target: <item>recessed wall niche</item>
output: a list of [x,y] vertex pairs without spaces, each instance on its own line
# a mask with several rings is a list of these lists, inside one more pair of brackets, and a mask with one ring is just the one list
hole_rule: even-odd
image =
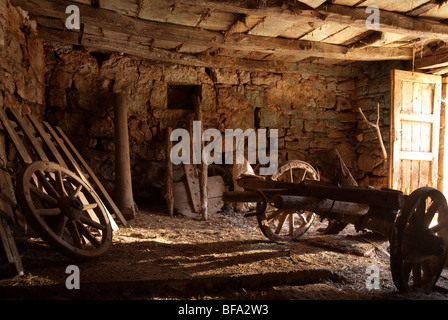
[[196,97],[201,97],[201,85],[168,84],[167,89],[167,110],[188,110],[195,111],[195,101]]

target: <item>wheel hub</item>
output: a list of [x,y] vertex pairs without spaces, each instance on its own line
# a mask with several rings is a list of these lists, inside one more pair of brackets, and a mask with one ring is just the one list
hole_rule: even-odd
[[83,209],[83,205],[81,201],[77,198],[68,196],[67,197],[63,197],[59,199],[59,206],[62,212],[70,219],[74,220],[78,220],[80,217],[82,213]]

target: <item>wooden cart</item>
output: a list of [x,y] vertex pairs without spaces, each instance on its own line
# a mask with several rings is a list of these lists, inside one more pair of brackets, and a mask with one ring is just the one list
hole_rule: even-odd
[[316,215],[343,223],[353,224],[357,230],[368,229],[390,238],[390,265],[394,283],[400,291],[409,291],[412,286],[422,287],[426,292],[430,292],[436,283],[445,264],[448,250],[448,209],[446,200],[443,194],[434,188],[426,187],[417,189],[408,196],[397,190],[367,188],[355,186],[339,186],[319,181],[317,173],[311,165],[302,161],[293,161],[283,165],[271,179],[267,179],[255,176],[244,176],[239,179],[237,184],[246,191],[224,193],[224,202],[254,202],[258,205],[256,211],[247,215],[256,215],[261,231],[272,241],[296,241],[309,229]]
[[[16,109],[0,110],[0,127],[5,133],[15,150],[20,161],[14,176],[15,184],[15,192],[16,204],[20,211],[20,218],[24,217],[23,221],[31,226],[36,233],[54,249],[73,259],[80,260],[85,260],[99,257],[107,251],[112,241],[112,232],[117,226],[113,218],[119,219],[125,227],[127,223],[124,217],[91,169],[63,132],[60,127],[52,127],[48,122],[40,122],[34,115],[29,115],[25,118],[20,116]],[[18,223],[18,218],[12,215],[11,204],[6,201],[0,201],[10,220]],[[15,254],[13,259],[19,273],[23,272],[19,255]],[[7,252],[17,253],[14,243],[10,241]],[[9,190],[13,188],[10,182]]]

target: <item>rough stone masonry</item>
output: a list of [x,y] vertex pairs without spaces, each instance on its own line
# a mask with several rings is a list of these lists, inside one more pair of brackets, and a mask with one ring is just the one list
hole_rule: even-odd
[[[11,6],[7,0],[0,0],[0,64],[0,105],[17,108],[24,114],[33,113],[62,128],[85,157],[109,191],[113,191],[114,171],[114,141],[112,93],[125,93],[128,97],[128,120],[133,182],[135,193],[161,187],[163,183],[164,160],[166,156],[164,146],[166,127],[186,128],[191,110],[167,108],[168,87],[173,84],[180,85],[200,86],[201,90],[204,128],[229,129],[279,129],[279,148],[298,151],[294,156],[304,160],[315,151],[336,147],[353,175],[360,185],[387,186],[387,165],[382,157],[376,135],[363,122],[357,110],[360,106],[368,117],[374,121],[377,102],[381,106],[380,125],[387,148],[389,144],[389,69],[398,67],[397,63],[360,64],[359,74],[353,76],[316,73],[288,74],[205,68],[163,64],[117,53],[92,52],[83,47],[61,46],[40,41],[35,23],[22,9]],[[178,169],[175,178],[180,179],[182,173]]]

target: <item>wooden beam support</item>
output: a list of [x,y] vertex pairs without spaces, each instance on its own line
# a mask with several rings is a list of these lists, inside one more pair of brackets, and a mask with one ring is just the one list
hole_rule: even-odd
[[131,169],[129,148],[128,125],[128,110],[126,96],[123,94],[115,94],[114,109],[115,144],[115,182],[116,204],[121,211],[124,217],[128,220],[135,218],[136,211],[133,197],[132,186]]
[[418,57],[415,59],[415,63],[414,65],[415,69],[428,69],[439,68],[448,66],[448,51],[444,51],[446,52],[430,55],[425,57],[419,58]]
[[[328,66],[309,63],[292,63],[273,61],[264,61],[233,58],[223,56],[206,54],[198,55],[191,55],[174,52],[156,48],[146,45],[123,40],[107,38],[103,36],[84,34],[82,45],[88,48],[117,52],[133,55],[151,60],[159,61],[197,67],[225,68],[229,68],[241,70],[291,73],[316,74],[314,73],[342,76],[352,76],[359,73],[359,68],[352,66],[333,66],[329,69]],[[59,44],[79,45],[76,32],[63,31],[45,28],[39,28],[39,34],[42,39]]]
[[[344,46],[320,42],[258,36],[240,33],[229,33],[225,35],[220,32],[191,27],[132,18],[110,10],[98,9],[88,5],[79,4],[84,27],[83,43],[87,34],[87,26],[103,30],[108,30],[130,36],[146,39],[149,44],[152,39],[162,39],[180,43],[187,43],[208,48],[220,48],[230,50],[263,52],[269,54],[276,53],[293,56],[306,54],[318,58],[327,58],[358,61],[401,60],[412,60],[412,48],[375,47],[351,48]],[[71,3],[65,0],[40,0],[13,0],[13,3],[19,5],[41,19],[55,18],[65,22],[66,16],[64,9]],[[295,20],[309,19],[315,23],[323,23],[323,20],[315,21],[315,17],[302,18],[301,14],[291,13]],[[61,31],[64,24],[60,23]]]
[[[416,38],[448,40],[448,25],[421,19],[415,17],[411,17],[398,13],[382,10],[380,10],[380,28],[379,30],[385,33],[393,33]],[[325,21],[328,23],[338,23],[355,27],[365,28],[366,24],[366,20],[369,15],[365,12],[365,8],[351,7],[336,5],[324,5],[319,8],[318,12],[325,15]]]
[[446,66],[444,67],[437,68],[431,69],[430,68],[429,73],[436,75],[444,75],[448,74],[448,66]]

